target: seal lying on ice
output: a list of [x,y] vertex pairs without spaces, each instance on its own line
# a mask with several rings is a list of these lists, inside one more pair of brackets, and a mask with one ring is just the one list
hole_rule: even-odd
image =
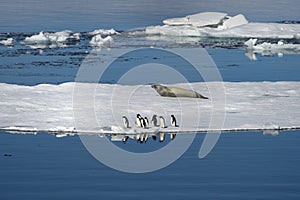
[[167,97],[184,97],[195,98],[208,99],[207,97],[203,96],[200,94],[194,91],[180,88],[175,87],[171,87],[165,86],[158,84],[156,84],[151,86],[153,88],[158,92],[160,96]]

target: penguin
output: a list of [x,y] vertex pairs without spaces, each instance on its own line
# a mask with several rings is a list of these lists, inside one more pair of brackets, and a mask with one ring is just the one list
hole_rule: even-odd
[[145,129],[146,127],[147,129],[147,124],[145,119],[141,117],[140,119],[141,125],[141,127]]
[[136,122],[135,122],[137,127],[140,128],[138,127],[142,127],[141,121],[141,117],[142,118],[140,114],[137,114],[136,118]]
[[122,119],[123,119],[123,123],[126,128],[130,128],[129,123],[129,121],[127,117],[125,116],[123,116]]
[[159,116],[160,120],[160,127],[162,128],[166,128],[165,123],[165,118],[164,120],[163,116]]
[[145,117],[144,120],[145,120],[146,128],[150,127],[149,126],[149,121],[147,117]]
[[170,120],[172,128],[173,127],[178,127],[175,116],[173,115],[171,115],[171,120]]
[[157,121],[157,116],[158,115],[154,114],[151,121],[153,127],[154,127],[158,126]]

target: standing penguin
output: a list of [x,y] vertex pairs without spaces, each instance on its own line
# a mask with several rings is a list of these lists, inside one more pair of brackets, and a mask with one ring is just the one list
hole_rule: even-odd
[[122,119],[123,119],[123,123],[126,128],[130,128],[129,123],[129,121],[127,117],[125,116],[123,116]]
[[145,119],[141,117],[140,120],[142,129],[143,128],[147,128],[146,120]]
[[166,128],[165,123],[165,118],[164,120],[163,116],[159,116],[160,122],[160,127],[162,128]]
[[175,116],[173,115],[171,115],[171,120],[170,120],[172,127],[178,127]]
[[144,118],[146,124],[146,128],[149,127],[149,121],[147,117]]
[[136,121],[135,122],[137,127],[142,127],[141,121],[141,117],[142,118],[140,114],[137,114],[136,119]]
[[157,121],[157,116],[158,115],[154,114],[151,121],[153,127],[154,127],[158,126]]

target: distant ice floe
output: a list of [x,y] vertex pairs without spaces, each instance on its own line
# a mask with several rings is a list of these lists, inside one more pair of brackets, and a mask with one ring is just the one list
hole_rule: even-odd
[[205,12],[196,14],[192,15],[189,15],[185,17],[181,18],[175,18],[163,20],[163,23],[167,25],[173,26],[190,25],[196,27],[202,27],[206,26],[215,25],[219,24],[227,15],[227,13],[215,12]]
[[1,40],[0,43],[1,44],[7,46],[13,46],[14,44],[14,39],[13,38],[9,38],[5,40]]
[[114,42],[112,37],[111,36],[111,35],[115,35],[119,34],[118,32],[113,29],[98,29],[91,32],[88,32],[87,35],[93,36],[89,42],[90,46],[99,48],[100,47],[110,47],[112,46]]
[[90,42],[88,43],[93,47],[111,47],[113,44],[113,38],[110,36],[108,36],[104,38],[103,39],[99,33],[98,35],[96,35],[93,37],[92,38]]
[[42,31],[37,34],[27,37],[24,40],[24,41],[20,43],[23,44],[35,49],[49,48],[64,47],[68,47],[69,45],[73,45],[79,42],[80,41],[80,37],[92,37],[92,38],[89,43],[91,46],[98,47],[107,46],[111,46],[113,42],[113,39],[109,36],[119,34],[118,32],[113,29],[98,29],[91,32],[83,33],[83,35],[80,33],[75,33],[69,30],[66,30],[58,32],[44,32]]
[[96,35],[107,36],[119,34],[118,32],[113,29],[99,29],[86,33],[89,35],[94,36]]
[[246,54],[250,59],[255,60],[257,59],[255,55],[257,53],[258,53],[264,56],[270,56],[276,54],[280,57],[281,57],[285,54],[290,54],[290,53],[294,54],[296,53],[300,53],[300,44],[297,44],[285,43],[282,41],[281,40],[276,43],[265,42],[261,43],[258,44],[258,40],[257,38],[253,39],[254,38],[247,40],[245,43],[247,49],[247,53]]
[[248,22],[244,15],[240,14],[233,17],[229,16],[225,13],[215,12],[206,12],[179,18],[167,19],[162,22],[166,25],[158,26],[150,26],[146,28],[146,34],[156,34],[172,36],[186,36],[209,37],[232,38],[262,38],[285,39],[300,38],[300,24],[292,24],[270,23],[262,23]]
[[68,44],[72,44],[78,42],[80,39],[80,33],[73,33],[72,31],[66,30],[64,31],[56,32],[52,33],[46,32],[40,32],[39,34],[30,36],[31,37],[26,37],[24,41],[23,40],[23,44],[27,45],[33,48],[37,48],[56,47],[64,47],[68,45]]

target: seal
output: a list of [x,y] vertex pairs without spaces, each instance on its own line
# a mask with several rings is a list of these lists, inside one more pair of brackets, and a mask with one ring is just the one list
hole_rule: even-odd
[[182,97],[195,98],[208,99],[208,98],[192,90],[190,90],[174,87],[164,86],[159,84],[155,84],[150,87],[154,88],[157,91],[160,96],[167,97]]

